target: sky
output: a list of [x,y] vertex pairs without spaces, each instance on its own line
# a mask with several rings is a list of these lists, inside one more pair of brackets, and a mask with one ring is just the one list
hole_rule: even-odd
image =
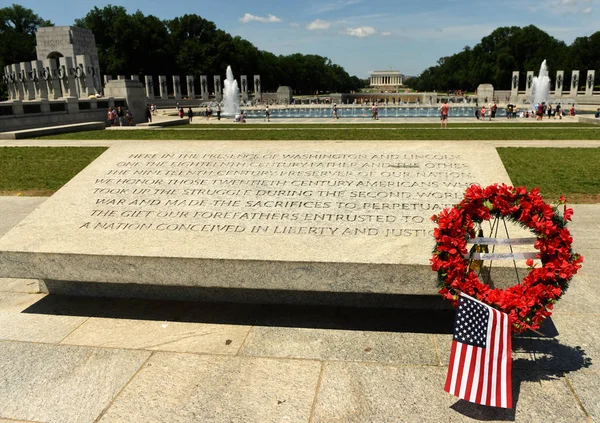
[[[19,0],[18,4],[31,9],[38,15],[58,25],[73,25],[75,20],[83,17],[94,7],[102,8],[108,4],[124,6],[130,14],[139,9],[144,15],[153,15],[161,19],[169,19],[187,14],[196,14],[215,23],[218,28],[252,42],[259,49],[285,55],[296,53],[322,55],[342,66],[351,75],[366,79],[370,72],[377,70],[398,70],[405,75],[416,76],[429,67],[436,65],[439,58],[461,52],[465,46],[473,46],[498,27],[535,25],[556,38],[570,44],[575,38],[589,35],[600,30],[600,0],[464,0],[426,0],[255,0],[177,0],[173,1],[131,0],[124,2],[97,0]],[[0,7],[9,6],[16,1],[0,0]]]

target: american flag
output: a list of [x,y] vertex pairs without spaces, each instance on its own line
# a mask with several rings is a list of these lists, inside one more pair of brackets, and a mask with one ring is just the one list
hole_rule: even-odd
[[497,310],[467,295],[461,293],[455,323],[451,354],[446,382],[444,390],[451,394],[468,401],[488,406],[507,408],[512,408],[512,376],[511,335],[508,315]]

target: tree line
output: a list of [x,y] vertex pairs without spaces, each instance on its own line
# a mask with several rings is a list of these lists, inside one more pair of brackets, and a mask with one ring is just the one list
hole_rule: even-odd
[[[110,5],[103,8],[94,7],[85,17],[75,20],[75,26],[91,29],[97,45],[101,70],[106,75],[207,75],[211,81],[213,75],[224,75],[227,65],[231,66],[236,77],[245,73],[251,82],[254,74],[261,75],[262,91],[275,91],[279,85],[291,86],[296,94],[313,94],[317,92],[348,92],[360,89],[366,81],[350,75],[340,66],[323,56],[298,54],[286,55],[277,55],[260,50],[248,41],[238,36],[233,36],[217,28],[215,24],[195,14],[189,14],[169,20],[163,20],[151,15],[146,16],[140,11],[129,14],[124,7]],[[31,10],[18,5],[0,9],[0,65],[35,60],[35,31],[42,26],[54,26],[51,22],[41,18]]]
[[[565,70],[565,81],[570,81],[572,69],[584,72],[595,69],[596,75],[600,75],[600,31],[588,36],[576,38],[571,45],[557,39],[535,26],[531,25],[522,28],[514,26],[497,28],[473,47],[467,46],[460,52],[451,56],[440,58],[435,66],[429,67],[417,77],[408,80],[407,84],[413,88],[422,91],[443,91],[454,90],[473,91],[481,83],[491,83],[498,89],[510,89],[513,70],[520,72],[520,89],[525,90],[525,72],[532,70],[538,73],[542,61],[546,59],[549,72],[552,80],[557,70]],[[585,82],[585,73],[582,73],[581,83]]]

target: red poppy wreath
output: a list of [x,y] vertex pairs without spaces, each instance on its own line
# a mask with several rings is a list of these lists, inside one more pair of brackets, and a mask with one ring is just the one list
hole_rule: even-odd
[[[563,206],[562,217],[556,207],[546,204],[536,188],[528,192],[526,188],[495,184],[484,188],[474,184],[467,188],[464,198],[460,203],[433,216],[432,220],[437,223],[434,233],[436,244],[431,263],[433,270],[438,272],[441,296],[457,306],[459,292],[463,292],[509,315],[514,333],[519,333],[529,329],[537,330],[546,317],[550,316],[553,305],[564,293],[571,279],[581,267],[584,257],[571,251],[572,238],[566,226],[574,211],[566,206],[564,197],[559,201]],[[537,237],[534,247],[541,262],[541,267],[535,267],[532,259],[526,260],[529,271],[521,283],[503,290],[491,287],[481,281],[469,264],[467,240],[475,237],[475,226],[493,217],[508,220],[532,231]]]

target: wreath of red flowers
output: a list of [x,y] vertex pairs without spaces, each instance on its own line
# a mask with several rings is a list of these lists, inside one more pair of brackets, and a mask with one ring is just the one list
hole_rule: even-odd
[[[439,226],[434,230],[436,245],[431,261],[432,269],[437,272],[441,289],[438,293],[457,306],[459,293],[463,292],[499,310],[508,314],[514,332],[519,333],[529,329],[536,330],[546,317],[550,316],[553,305],[565,292],[571,279],[581,267],[584,257],[571,251],[572,238],[566,226],[573,213],[573,209],[567,208],[564,197],[559,200],[564,209],[561,217],[557,207],[552,207],[544,202],[537,188],[528,192],[526,188],[495,184],[484,188],[478,185],[471,185],[466,190],[464,198],[460,203],[433,216],[432,220]],[[537,237],[534,247],[541,262],[542,267],[534,267],[534,260],[527,260],[529,272],[522,282],[505,290],[493,288],[481,281],[474,270],[470,269],[467,248],[467,239],[475,237],[475,225],[489,220],[493,217],[506,219],[532,231]]]

